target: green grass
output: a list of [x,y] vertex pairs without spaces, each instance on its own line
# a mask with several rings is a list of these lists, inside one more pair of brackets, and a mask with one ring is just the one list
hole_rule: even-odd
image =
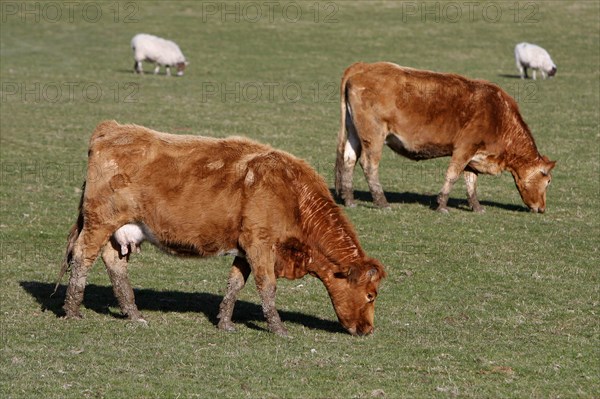
[[[591,398],[600,395],[598,293],[599,227],[599,4],[595,2],[521,2],[518,16],[512,2],[477,3],[472,14],[463,2],[442,3],[428,15],[422,2],[295,2],[282,16],[285,1],[275,6],[272,22],[266,5],[259,20],[245,2],[226,19],[210,7],[226,7],[220,2],[136,2],[91,3],[103,11],[99,21],[91,7],[82,15],[84,3],[75,6],[72,21],[65,3],[1,2],[0,42],[1,222],[0,311],[1,325],[0,396],[8,398],[104,398],[303,398],[436,397]],[[90,276],[81,322],[57,318],[64,295],[64,282],[56,297],[49,298],[63,253],[67,231],[75,220],[89,137],[98,121],[112,119],[176,133],[218,136],[245,135],[306,158],[332,186],[335,141],[339,122],[338,85],[344,67],[358,61],[385,61],[495,81],[515,97],[542,153],[558,160],[544,216],[526,213],[510,175],[480,178],[479,193],[487,212],[479,216],[466,210],[464,183],[458,182],[451,196],[451,214],[442,216],[428,208],[441,186],[448,159],[414,163],[385,151],[380,176],[393,210],[385,212],[373,208],[362,173],[354,175],[361,202],[347,211],[367,252],[385,263],[390,276],[383,282],[376,308],[376,334],[365,338],[355,338],[341,331],[323,285],[311,276],[299,281],[279,281],[277,306],[292,337],[286,340],[267,332],[253,281],[242,293],[234,315],[239,331],[230,335],[215,329],[215,317],[232,259],[183,260],[166,256],[147,245],[131,262],[130,273],[139,306],[149,322],[148,329],[121,319],[103,264],[97,263]],[[183,78],[132,75],[131,36],[141,31],[176,39],[191,64]],[[535,42],[548,49],[559,69],[555,79],[534,82],[517,80],[512,48],[520,41]],[[52,4],[62,7],[61,21],[54,23]],[[298,7],[303,13],[299,21],[291,22]],[[122,21],[131,11],[136,22]],[[456,21],[456,5],[463,14]]]

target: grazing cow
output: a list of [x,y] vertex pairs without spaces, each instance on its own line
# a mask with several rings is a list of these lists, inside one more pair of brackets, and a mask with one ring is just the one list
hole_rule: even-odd
[[355,63],[345,70],[341,83],[341,126],[338,136],[335,191],[341,195],[347,206],[354,206],[352,180],[355,163],[359,158],[375,204],[381,207],[389,207],[379,180],[378,169],[384,143],[399,154],[414,160],[452,156],[443,186],[437,200],[439,212],[447,212],[447,200],[452,187],[462,171],[466,182],[469,206],[476,212],[483,212],[476,195],[477,175],[481,173],[497,175],[506,170],[511,171],[523,202],[534,212],[544,212],[546,208],[546,191],[551,179],[550,171],[556,163],[539,154],[528,127],[521,117],[516,102],[499,87],[489,82],[469,79],[453,74],[445,74],[403,67],[387,62],[372,63]]
[[333,200],[323,179],[303,161],[289,154],[243,138],[220,139],[166,134],[135,125],[120,125],[113,120],[99,124],[90,140],[86,181],[81,200],[78,222],[72,227],[59,280],[70,264],[71,273],[64,306],[67,318],[78,318],[88,272],[100,252],[105,263],[121,309],[130,319],[144,321],[135,304],[133,291],[127,276],[128,254],[144,239],[173,255],[209,256],[235,254],[226,293],[220,307],[218,328],[234,330],[231,319],[237,295],[252,271],[262,302],[262,307],[270,329],[281,336],[287,333],[275,307],[276,278],[298,279],[309,273],[324,282],[340,322],[351,334],[362,335],[373,332],[374,304],[380,280],[386,275],[383,266],[376,260],[366,256],[351,225]]
[[515,48],[515,59],[517,67],[520,73],[521,79],[527,78],[527,68],[531,68],[533,71],[533,80],[536,80],[536,70],[540,71],[544,80],[548,76],[552,77],[556,74],[557,68],[547,51],[538,45],[523,42],[516,45]]

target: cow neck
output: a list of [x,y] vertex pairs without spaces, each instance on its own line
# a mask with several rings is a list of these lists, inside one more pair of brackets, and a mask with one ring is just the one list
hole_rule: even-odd
[[[315,258],[313,265],[320,269],[326,265],[327,270],[333,268],[332,273],[339,272],[342,267],[358,262],[365,257],[354,231],[341,211],[328,194],[323,194],[310,189],[309,185],[302,185],[299,191],[299,208],[302,228]],[[311,270],[318,274],[318,270]]]
[[532,165],[541,158],[534,140],[528,127],[521,117],[518,111],[512,113],[512,123],[510,123],[509,128],[505,130],[504,135],[505,147],[507,151],[505,158],[506,168],[516,177],[522,177]]

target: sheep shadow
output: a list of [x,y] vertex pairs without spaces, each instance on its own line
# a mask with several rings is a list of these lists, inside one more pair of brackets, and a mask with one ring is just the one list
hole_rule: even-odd
[[518,74],[498,74],[498,77],[514,79],[521,79],[521,76]]
[[[437,207],[437,195],[427,194],[421,194],[409,192],[385,192],[386,198],[390,204],[417,204],[428,207],[434,211]],[[493,207],[515,212],[530,212],[525,206],[514,204],[507,204],[484,200],[480,200],[480,204],[484,207]],[[471,210],[466,199],[459,199],[450,197],[448,201],[448,207],[470,212]],[[371,202],[370,206],[374,207],[371,194],[367,191],[354,191],[354,196],[357,201]],[[340,196],[335,195],[335,190],[331,189],[330,190],[338,205],[343,205],[343,201]]]
[[[133,68],[129,69],[119,68],[121,69],[115,69],[114,71],[115,73],[131,75],[132,77],[141,76],[139,77],[150,76],[156,76],[169,77],[169,76],[165,73],[167,72],[163,69],[162,68],[158,74],[154,74],[153,69],[147,68],[147,70],[145,70],[143,75],[134,72]],[[172,75],[170,77],[171,77],[177,78],[176,71],[171,70]]]
[[[168,291],[159,291],[151,289],[134,289],[136,303],[140,311],[181,312],[192,312],[204,314],[212,324],[217,325],[218,321],[217,315],[222,296],[208,293],[196,292]],[[55,284],[35,281],[21,281],[20,286],[40,304],[42,311],[50,311],[58,317],[63,317],[65,314],[62,308],[66,292],[66,286],[61,284],[55,294],[51,296]],[[111,286],[102,286],[91,284],[86,286],[83,306],[97,313],[110,315],[116,318],[125,318],[120,312],[116,313],[109,308],[114,307],[119,307]],[[338,322],[324,319],[298,312],[279,310],[278,311],[283,322],[299,324],[312,329],[335,333],[342,333],[346,332]],[[263,314],[261,305],[245,301],[237,300],[232,318],[235,324],[243,324],[251,329],[262,330],[255,322],[265,320]]]

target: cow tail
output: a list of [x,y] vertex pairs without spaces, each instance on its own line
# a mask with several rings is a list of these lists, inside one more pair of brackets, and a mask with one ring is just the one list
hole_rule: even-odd
[[347,139],[346,119],[347,109],[347,81],[349,77],[349,73],[345,73],[342,79],[340,89],[340,129],[338,133],[335,170],[335,192],[339,196],[342,184],[342,173],[344,165],[344,152]]
[[78,217],[76,222],[71,228],[67,240],[67,246],[62,264],[57,278],[55,287],[53,292],[51,296],[55,294],[64,275],[68,271],[73,255],[73,250],[76,242],[83,227],[83,223],[84,221],[82,209],[84,195],[85,193],[85,181],[82,188],[82,194],[80,200]]

